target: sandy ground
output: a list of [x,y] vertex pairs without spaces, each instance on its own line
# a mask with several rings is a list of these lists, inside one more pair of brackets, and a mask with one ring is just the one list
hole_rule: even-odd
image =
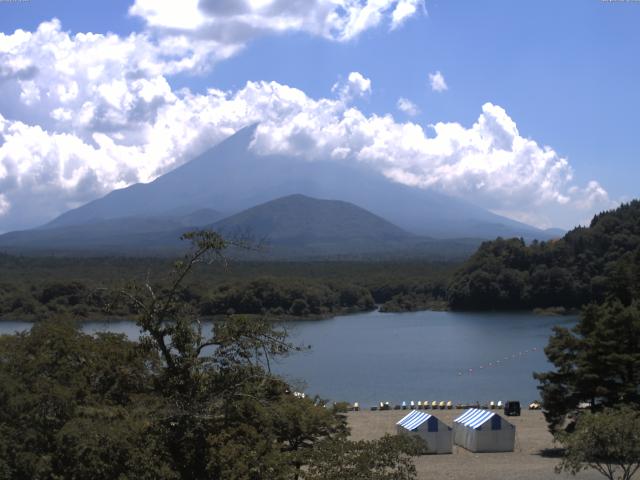
[[[549,479],[561,480],[574,478],[578,480],[605,479],[600,474],[592,470],[584,471],[574,477],[567,474],[555,474],[554,467],[559,463],[558,459],[541,453],[554,447],[552,436],[548,433],[542,413],[538,411],[523,411],[521,417],[504,417],[516,427],[516,438],[515,451],[507,453],[472,453],[454,444],[453,454],[420,456],[415,459],[419,480],[448,479],[481,480],[508,479],[526,480]],[[353,440],[357,440],[378,438],[386,433],[395,434],[395,423],[409,412],[393,411],[362,411],[349,413],[348,418]],[[438,410],[435,414],[450,427],[454,419],[461,414],[464,410]]]

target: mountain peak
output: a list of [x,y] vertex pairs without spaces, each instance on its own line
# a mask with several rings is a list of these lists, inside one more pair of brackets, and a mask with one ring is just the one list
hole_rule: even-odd
[[360,240],[402,239],[414,236],[384,219],[354,204],[338,200],[319,199],[296,193],[266,202],[215,223],[212,228],[221,232],[248,231],[259,237],[265,237],[282,241],[290,239],[316,241],[322,240],[345,241],[356,238]]
[[431,190],[412,187],[395,182],[363,165],[329,160],[307,161],[299,157],[282,155],[260,155],[249,148],[256,132],[257,124],[251,124],[185,164],[147,184],[138,184],[112,192],[106,196],[62,215],[45,227],[48,228],[85,224],[89,222],[136,216],[162,216],[171,211],[196,211],[202,209],[211,209],[231,214],[279,198],[300,194],[299,200],[306,198],[331,198],[357,205],[411,233],[438,238],[473,238],[492,239],[498,236],[546,239],[553,235],[525,224],[505,218],[463,201]]

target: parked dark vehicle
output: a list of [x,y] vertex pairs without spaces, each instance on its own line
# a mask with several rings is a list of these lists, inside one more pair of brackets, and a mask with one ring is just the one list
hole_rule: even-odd
[[507,416],[519,416],[521,415],[521,411],[520,402],[518,401],[506,401],[505,403],[504,410],[504,414]]

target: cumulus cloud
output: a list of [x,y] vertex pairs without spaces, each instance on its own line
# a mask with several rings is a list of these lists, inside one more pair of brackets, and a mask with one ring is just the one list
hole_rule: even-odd
[[244,88],[232,93],[211,90],[205,95],[184,93],[159,110],[156,120],[147,127],[142,142],[126,146],[107,134],[95,133],[90,144],[73,135],[48,133],[38,127],[4,120],[2,133],[4,142],[0,150],[0,185],[10,204],[27,192],[34,198],[42,196],[52,208],[64,209],[113,189],[139,181],[147,181],[185,161],[248,123],[260,122],[253,148],[260,154],[278,153],[300,156],[312,161],[336,160],[365,163],[396,181],[421,188],[433,188],[498,211],[523,212],[533,210],[541,212],[537,224],[554,223],[553,210],[560,206],[581,210],[600,207],[609,201],[605,191],[595,182],[582,189],[572,184],[572,172],[568,162],[554,151],[520,135],[512,119],[497,105],[485,104],[476,122],[467,128],[457,123],[439,123],[432,126],[430,135],[418,124],[397,122],[390,116],[366,115],[341,98],[312,99],[300,90],[273,82],[249,82]]
[[184,36],[197,41],[204,39],[213,41],[220,46],[228,46],[234,49],[240,48],[252,39],[269,33],[302,32],[336,41],[348,41],[386,21],[391,29],[395,29],[416,13],[425,9],[423,0],[186,0],[179,2],[159,2],[155,0],[135,0],[129,11],[131,15],[141,17],[149,28],[163,31],[164,35]]
[[484,105],[476,123],[467,128],[457,123],[436,123],[428,133],[418,124],[396,122],[391,116],[365,115],[357,109],[336,103],[326,104],[306,98],[292,109],[286,122],[269,120],[261,123],[255,147],[263,153],[297,154],[291,140],[302,135],[314,142],[305,145],[306,155],[319,160],[332,157],[337,149],[348,160],[366,163],[396,181],[421,188],[432,188],[461,198],[465,198],[492,210],[510,210],[565,206],[581,209],[593,207],[595,203],[586,201],[597,192],[605,193],[597,199],[599,206],[609,198],[601,187],[594,184],[582,190],[572,184],[572,170],[568,162],[552,149],[520,135],[515,123],[501,107],[488,103]]
[[[260,123],[252,148],[260,154],[276,153],[291,154],[309,161],[363,162],[393,180],[420,188],[431,188],[469,200],[481,206],[541,225],[569,225],[571,212],[581,220],[593,212],[613,205],[606,192],[596,181],[582,187],[574,183],[570,163],[551,148],[521,135],[515,122],[500,105],[484,104],[476,122],[469,126],[441,122],[426,128],[411,122],[398,122],[390,115],[365,114],[353,105],[354,99],[371,93],[371,80],[358,72],[351,72],[327,98],[312,98],[299,89],[273,82],[250,82],[236,91],[209,90],[201,94],[171,88],[167,76],[198,61],[199,52],[191,47],[176,45],[172,57],[145,33],[127,36],[65,33],[57,21],[44,23],[34,32],[18,31],[10,35],[0,35],[0,81],[6,94],[0,98],[0,230],[30,227],[46,221],[68,209],[135,182],[147,182],[190,159],[250,123]],[[235,16],[242,3],[217,2],[216,15]],[[397,106],[411,113],[408,102]]]
[[444,77],[440,71],[436,71],[435,73],[429,73],[429,79],[430,85],[432,90],[436,92],[442,92],[448,90],[448,86],[447,85]]
[[577,205],[584,210],[590,210],[605,203],[609,200],[608,192],[596,181],[590,181],[585,188],[580,189],[579,187],[574,186],[569,189],[570,194],[579,198]]
[[5,196],[6,195],[0,194],[0,217],[1,217],[6,214],[9,209],[10,205]]
[[424,2],[420,0],[400,0],[396,5],[393,11],[392,15],[392,19],[391,28],[394,29],[398,27],[403,24],[406,20],[412,16],[420,9],[425,10],[424,6]]
[[59,21],[55,20],[41,24],[35,32],[17,31],[10,35],[0,34],[0,64],[3,68],[1,80],[4,94],[0,98],[0,112],[11,118],[55,130],[80,133],[85,139],[95,132],[106,132],[128,138],[133,126],[143,126],[153,121],[160,107],[175,98],[165,75],[179,71],[197,61],[198,52],[190,47],[182,49],[175,48],[174,53],[180,57],[170,56],[143,34],[132,34],[124,38],[111,34],[70,34],[63,31]]
[[397,108],[402,112],[410,116],[417,116],[420,112],[419,108],[415,104],[409,100],[403,97],[400,97],[397,102]]
[[371,93],[371,80],[365,77],[360,72],[351,72],[348,76],[346,81],[342,82],[336,82],[332,88],[332,92],[337,92],[344,101],[352,100],[351,99],[364,96]]

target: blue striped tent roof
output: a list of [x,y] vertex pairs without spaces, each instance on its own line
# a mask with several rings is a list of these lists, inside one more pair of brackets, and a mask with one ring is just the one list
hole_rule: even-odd
[[422,412],[414,410],[397,422],[397,425],[401,426],[408,430],[412,431],[416,429],[421,425],[427,421],[432,417],[432,415]]
[[465,411],[462,415],[454,420],[454,422],[475,429],[479,427],[496,415],[496,413],[490,411],[479,409],[470,409]]

